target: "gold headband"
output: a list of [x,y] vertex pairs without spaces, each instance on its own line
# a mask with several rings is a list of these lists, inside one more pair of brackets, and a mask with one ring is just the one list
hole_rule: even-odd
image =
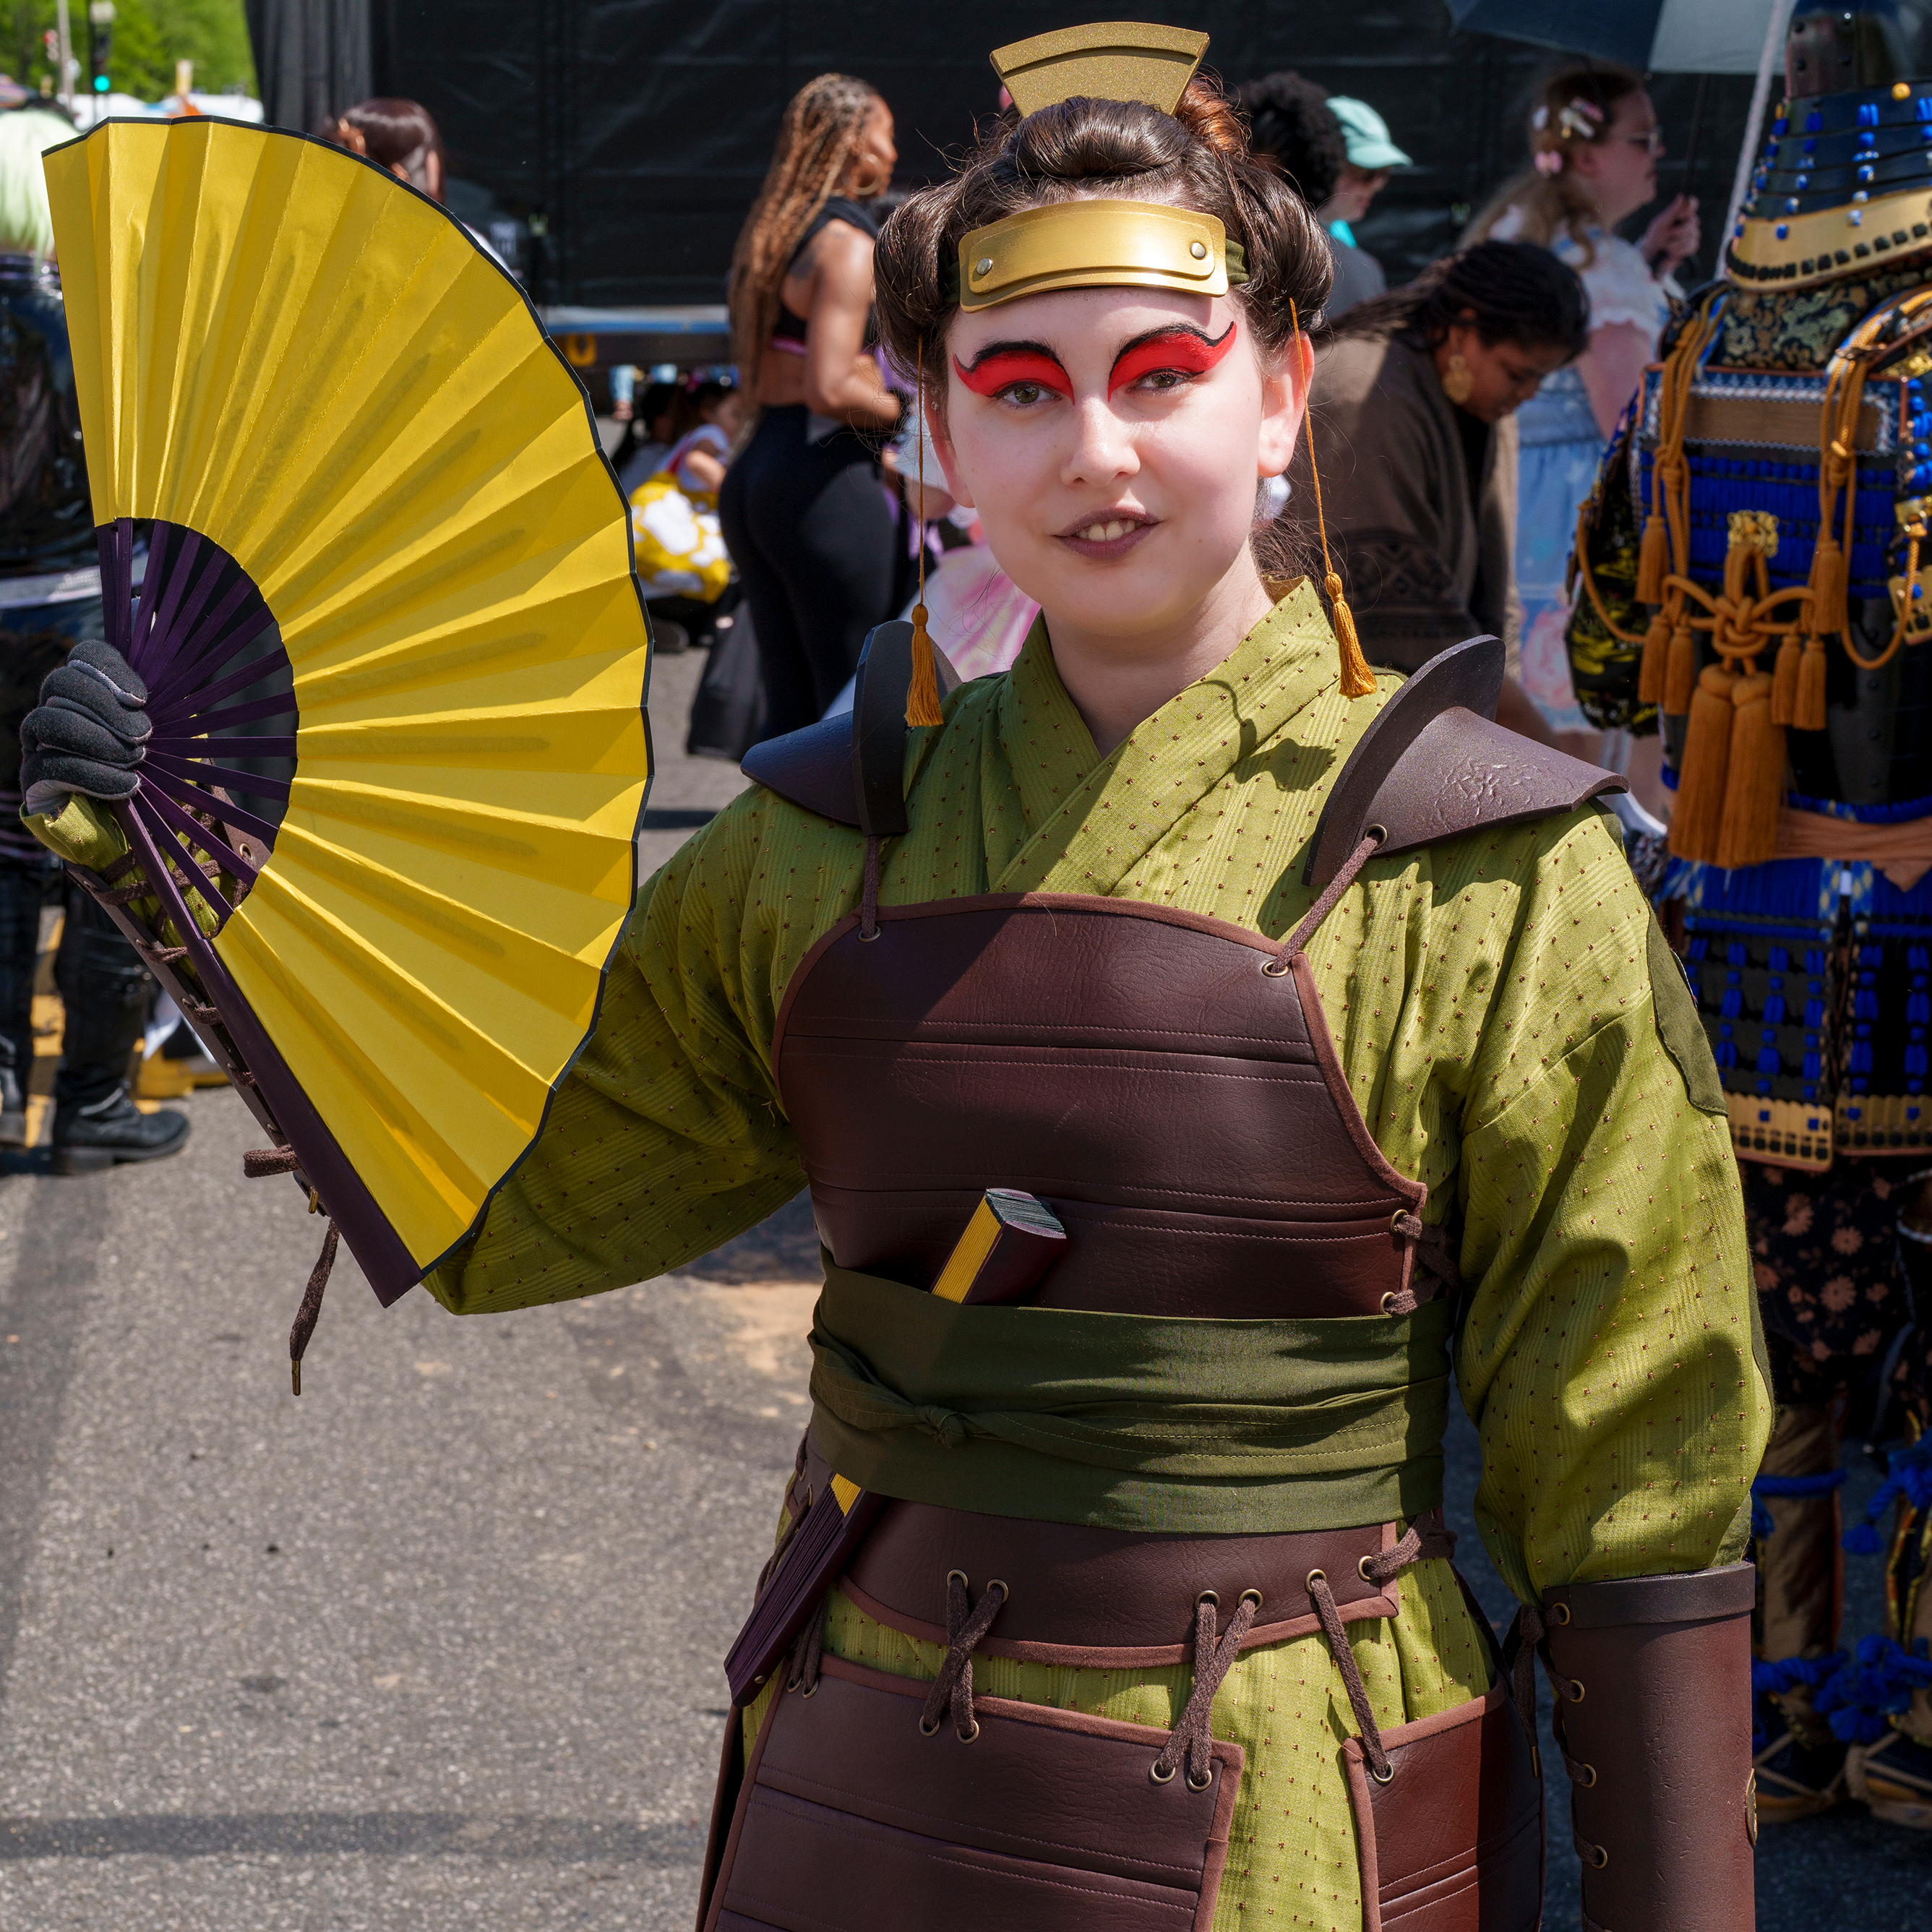
[[[968,233],[961,242],[952,295],[968,313],[1033,294],[1090,286],[1150,286],[1216,297],[1248,279],[1240,244],[1229,243],[1218,218],[1172,206],[1120,199],[1082,198],[1028,210]],[[994,50],[991,62],[1023,116],[1076,97],[1134,100],[1172,115],[1208,46],[1207,34],[1149,24],[1111,22],[1048,33]]]
[[968,233],[960,243],[957,271],[958,307],[968,314],[1028,295],[1094,286],[1142,286],[1217,297],[1248,280],[1240,244],[1228,243],[1222,223],[1215,216],[1163,204],[1093,197],[1029,209]]

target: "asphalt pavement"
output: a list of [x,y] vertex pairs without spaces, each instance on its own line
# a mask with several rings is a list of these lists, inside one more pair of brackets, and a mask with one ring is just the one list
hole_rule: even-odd
[[[295,1399],[288,1392],[286,1334],[321,1233],[287,1180],[242,1180],[241,1156],[260,1136],[232,1092],[188,1100],[194,1138],[178,1159],[100,1176],[58,1180],[32,1155],[0,1167],[0,1925],[10,1932],[682,1932],[689,1924],[726,1697],[720,1665],[769,1540],[802,1418],[816,1249],[800,1204],[686,1273],[574,1305],[458,1322],[417,1291],[384,1313],[344,1255]],[[1847,1813],[1767,1835],[1760,1854],[1762,1928],[1918,1932],[1932,1892],[1932,1840]],[[681,758],[683,720],[702,659],[661,659],[651,694],[660,770],[641,845],[657,865],[741,783],[730,766]],[[1468,1524],[1474,1432],[1460,1424],[1450,1440],[1451,1504],[1472,1582],[1499,1621],[1510,1608]],[[1565,1796],[1552,1790],[1550,1926],[1577,1923]],[[1852,1562],[1852,1627],[1874,1627],[1876,1564]],[[1859,1468],[1852,1502],[1876,1481]]]

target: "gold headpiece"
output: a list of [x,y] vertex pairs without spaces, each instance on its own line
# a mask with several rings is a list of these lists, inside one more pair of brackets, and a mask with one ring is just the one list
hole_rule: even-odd
[[1070,98],[1082,97],[1142,102],[1172,115],[1204,54],[1210,38],[1204,33],[1135,22],[1103,22],[1049,32],[999,48],[989,58],[1023,116]]
[[[960,244],[957,289],[959,307],[970,312],[1037,292],[1079,287],[1126,286],[1162,288],[1217,296],[1248,279],[1240,245],[1228,244],[1219,218],[1166,205],[1118,199],[1082,198],[1027,211],[967,234]],[[1023,116],[1077,97],[1136,101],[1172,114],[1208,46],[1207,34],[1154,25],[1107,22],[1046,34],[994,50],[991,62]]]
[[1227,242],[1222,223],[1213,215],[1162,204],[1114,199],[1084,199],[1029,209],[968,234],[961,242],[959,307],[969,313],[1028,295],[1071,288],[1120,286],[1154,286],[1216,297],[1246,280],[1242,249]]

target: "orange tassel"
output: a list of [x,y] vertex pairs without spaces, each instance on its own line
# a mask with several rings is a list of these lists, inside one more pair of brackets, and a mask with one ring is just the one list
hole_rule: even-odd
[[1666,714],[1676,716],[1685,715],[1690,708],[1698,676],[1695,637],[1688,625],[1680,621],[1672,630],[1670,639],[1661,708]]
[[1331,603],[1334,629],[1340,656],[1340,688],[1344,697],[1351,699],[1371,694],[1376,688],[1375,678],[1365,660],[1340,575],[1330,569],[1324,578],[1324,588]]
[[1638,696],[1640,703],[1648,705],[1660,705],[1665,694],[1671,629],[1670,619],[1660,610],[1652,616],[1646,635],[1639,670]]
[[928,613],[922,601],[913,608],[912,669],[904,713],[905,724],[914,728],[939,726],[944,721],[939,700],[934,648],[927,628]]
[[1725,868],[1760,864],[1776,855],[1779,815],[1784,788],[1786,752],[1785,730],[1773,717],[1774,677],[1760,671],[1736,678],[1730,697],[1732,706],[1725,790],[1714,862]]
[[1781,728],[1792,726],[1796,718],[1798,690],[1802,650],[1796,634],[1788,634],[1781,643],[1775,661],[1771,702],[1772,722]]
[[1648,514],[1641,538],[1635,594],[1639,602],[1653,605],[1663,604],[1666,596],[1665,580],[1669,568],[1669,535],[1666,519],[1654,510]]
[[1843,558],[1835,537],[1828,532],[1821,535],[1815,548],[1809,586],[1813,595],[1808,617],[1808,628],[1813,634],[1821,637],[1843,632],[1846,628],[1846,581]]
[[1815,636],[1807,638],[1798,670],[1797,690],[1792,721],[1794,728],[1809,731],[1826,729],[1828,654],[1821,640]]
[[1715,862],[1726,789],[1734,707],[1732,700],[1738,674],[1721,664],[1712,664],[1702,671],[1688,708],[1688,722],[1669,838],[1670,849],[1680,857],[1704,862]]

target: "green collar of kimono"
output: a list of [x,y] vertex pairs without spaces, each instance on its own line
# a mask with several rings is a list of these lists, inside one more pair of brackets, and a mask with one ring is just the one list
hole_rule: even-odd
[[812,1334],[814,1443],[843,1476],[875,1493],[983,1513],[1148,1532],[1256,1534],[1358,1526],[1410,1516],[1440,1503],[1452,1308],[1438,1300],[1408,1316],[1225,1321],[1143,1317],[1018,1306],[965,1307],[886,1280],[836,1268],[829,1258]]
[[[1058,890],[1110,893],[1142,854],[1180,822],[1222,772],[1241,760],[1265,757],[1301,712],[1339,683],[1332,634],[1314,588],[1304,579],[1292,586],[1216,668],[1176,694],[1103,758],[1058,674],[1043,616],[1036,620],[1005,682],[998,727],[1006,762],[1017,784],[1028,837],[988,886],[998,892],[1042,890],[1050,873]],[[1366,729],[1373,712],[1364,706],[1356,730]]]

